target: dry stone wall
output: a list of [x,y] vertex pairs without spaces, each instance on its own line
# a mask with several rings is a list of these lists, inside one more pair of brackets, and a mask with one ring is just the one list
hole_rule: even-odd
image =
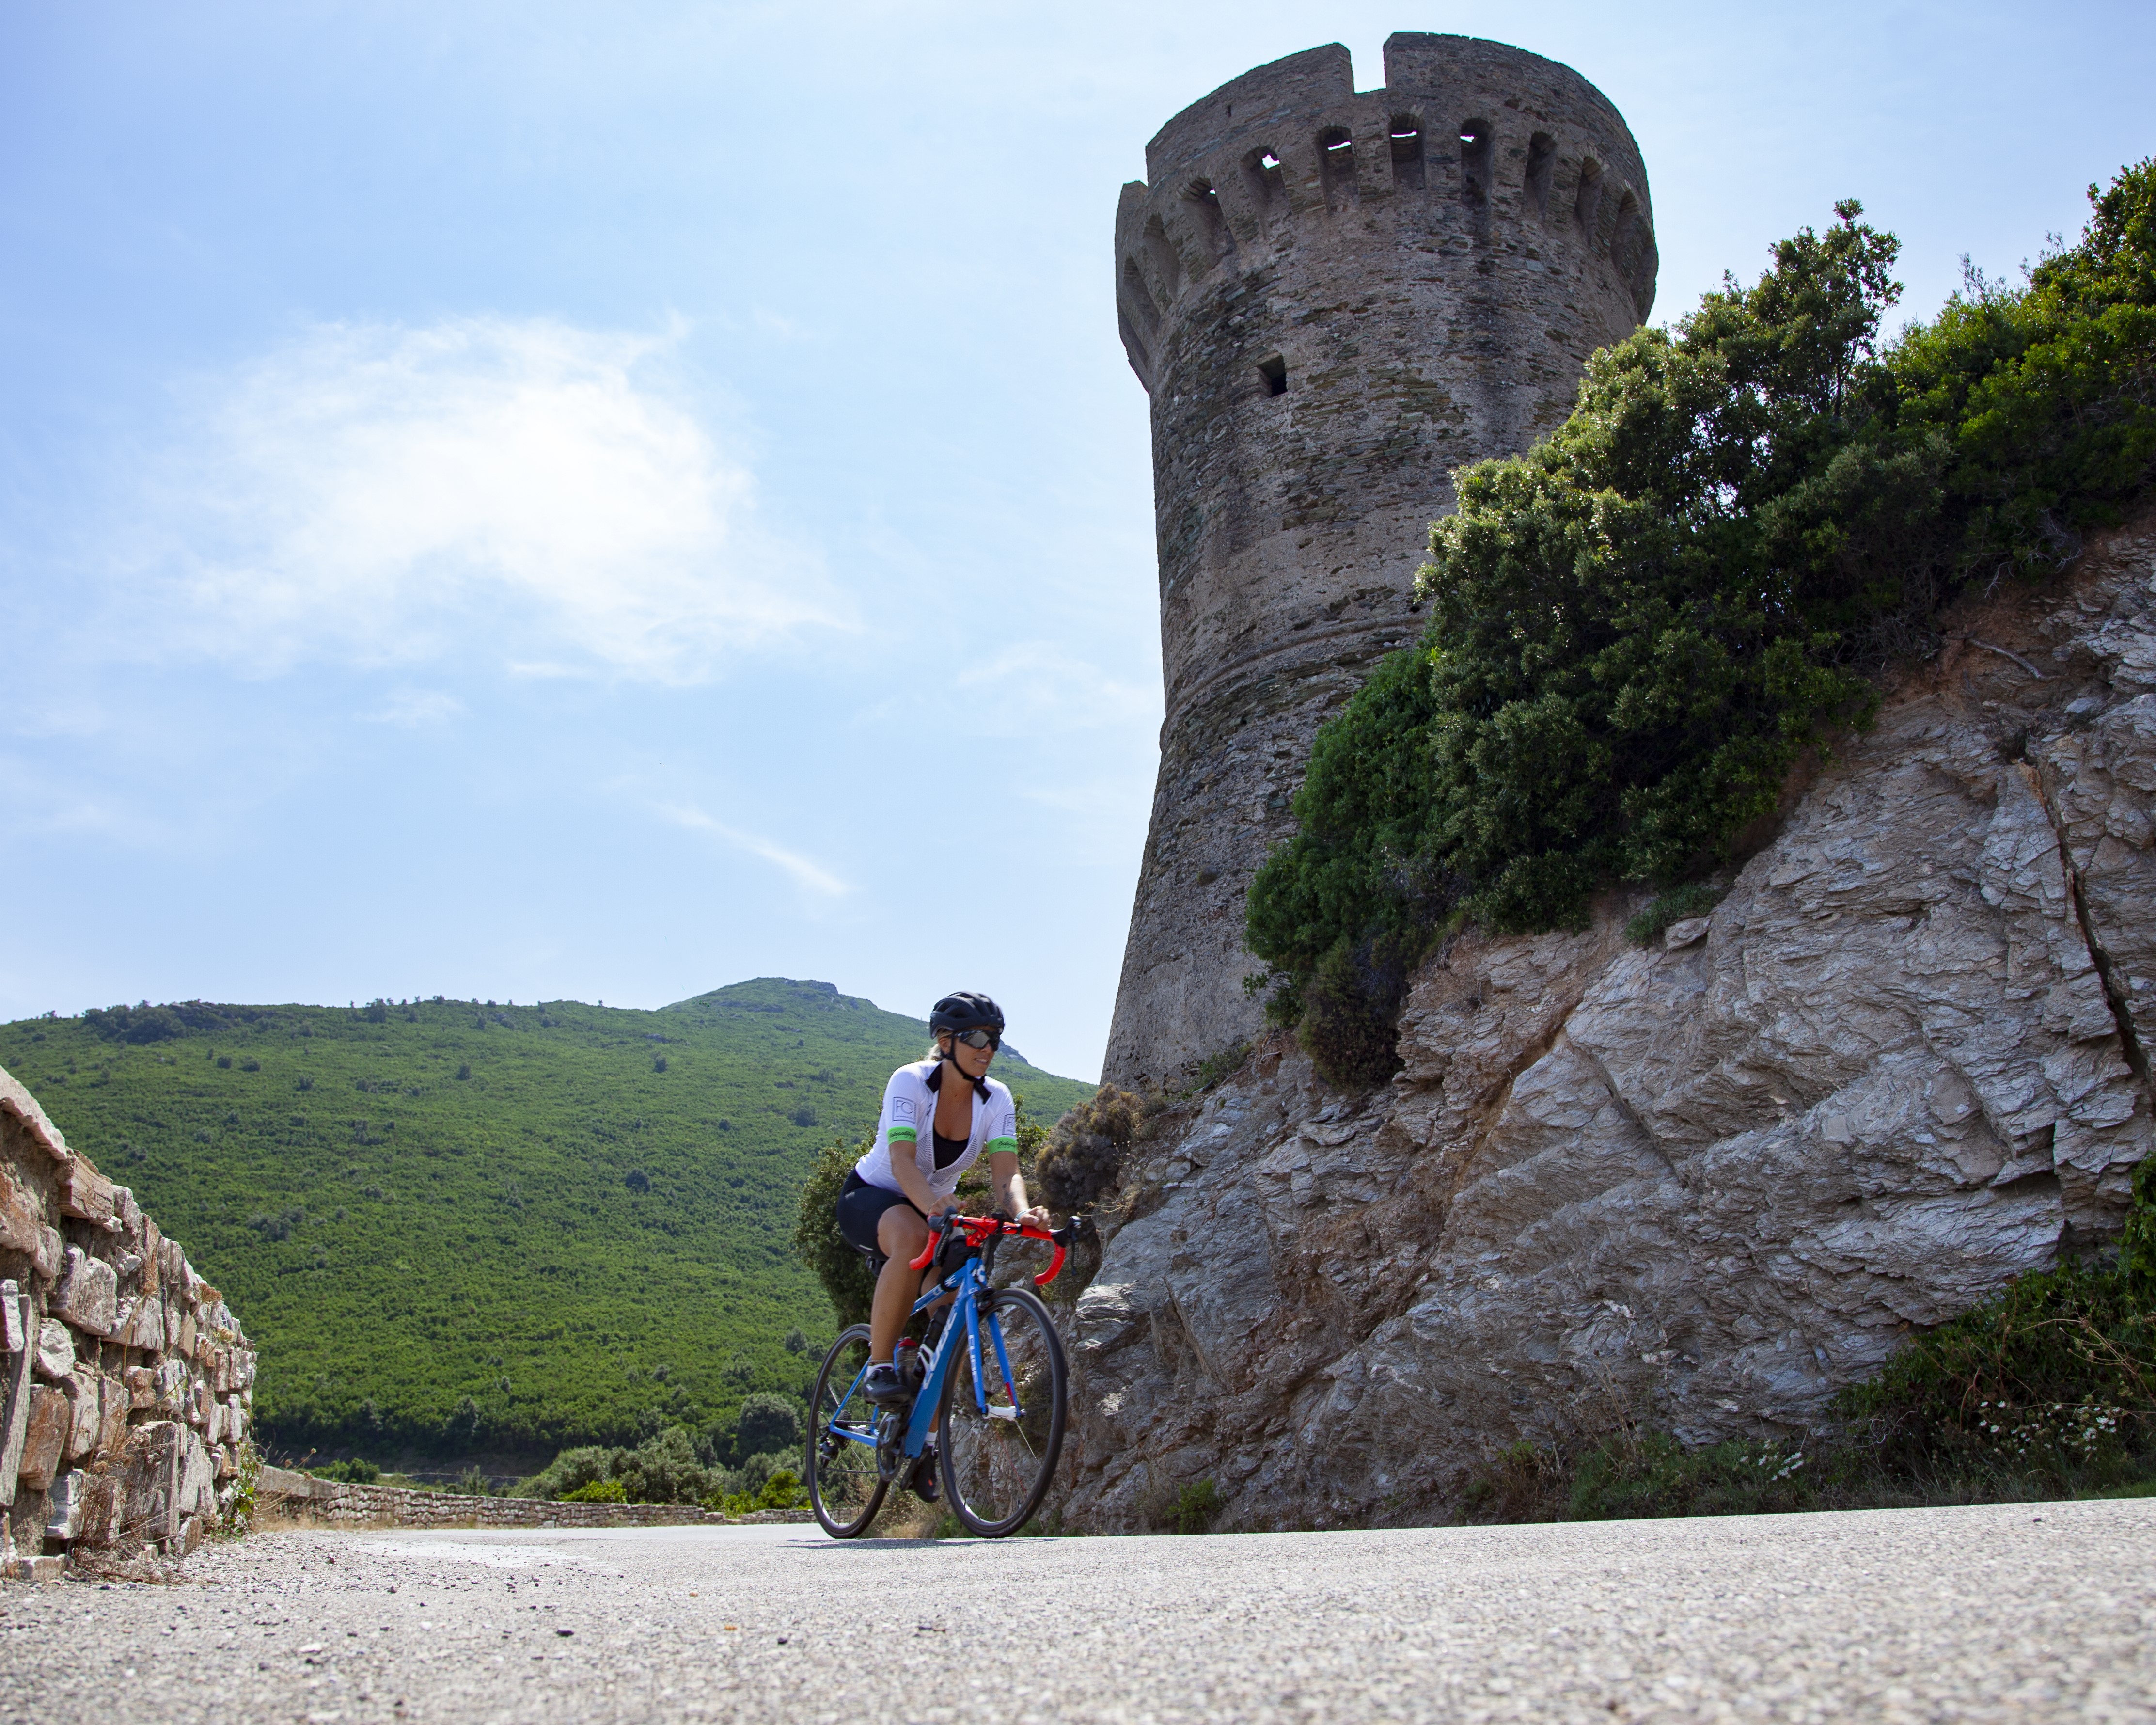
[[1605,902],[1585,932],[1455,940],[1416,977],[1400,1029],[1404,1070],[1370,1095],[1332,1092],[1282,1039],[1149,1141],[1069,1328],[1075,1383],[1066,1514],[1098,1530],[1144,1527],[1183,1485],[1214,1480],[1231,1527],[1424,1522],[1450,1514],[1471,1470],[1516,1440],[1565,1443],[1635,1420],[1694,1440],[1804,1435],[1827,1418],[1837,1388],[1875,1372],[1903,1337],[1981,1302],[2019,1274],[2110,1250],[2153,1144],[2149,1050],[2156,1033],[2156,518],[2095,544],[2066,581],[1956,618],[1946,651],[1891,689],[1876,729],[1792,796],[1779,834],[1737,871],[1721,904],[1642,950],[1620,933],[1637,897]]
[[222,1512],[237,1480],[251,1420],[255,1354],[219,1292],[196,1273],[180,1247],[142,1213],[128,1189],[109,1181],[65,1139],[27,1090],[0,1070],[0,1339],[4,1344],[5,1399],[0,1426],[0,1564],[18,1579],[49,1574],[70,1550],[154,1545],[175,1556],[192,1550]]
[[608,1527],[762,1522],[795,1522],[814,1519],[808,1512],[764,1511],[738,1517],[685,1505],[576,1503],[443,1492],[318,1479],[294,1470],[262,1467],[256,1487],[259,1501],[299,1517],[334,1526],[581,1527]]
[[1452,469],[1524,449],[1563,420],[1589,354],[1632,331],[1653,304],[1656,258],[1645,171],[1621,115],[1571,69],[1507,45],[1465,37],[1399,33],[1385,44],[1383,88],[1358,93],[1348,51],[1335,44],[1247,72],[1176,116],[1147,146],[1147,180],[1122,187],[1114,239],[1117,303],[1125,349],[1151,403],[1166,719],[1157,788],[1105,1065],[1107,1079],[1127,1086],[1162,1079],[1257,1030],[1260,1010],[1243,992],[1245,894],[1257,864],[1291,826],[1288,814],[1318,721],[1417,627],[1409,598],[1430,521],[1452,508]]

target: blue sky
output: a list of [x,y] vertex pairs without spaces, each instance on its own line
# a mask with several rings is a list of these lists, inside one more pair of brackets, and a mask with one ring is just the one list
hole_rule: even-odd
[[1160,708],[1146,403],[1115,339],[1110,239],[1117,189],[1172,113],[1252,64],[1339,39],[1370,87],[1393,28],[1490,34],[1575,65],[1625,112],[1646,157],[1662,259],[1658,321],[1850,194],[1905,239],[1906,310],[1927,312],[1956,284],[1961,253],[1998,273],[2081,224],[2083,187],[2148,151],[2156,35],[2138,6],[1165,6],[338,4],[0,7],[0,629],[8,667],[0,699],[0,1016],[163,998],[334,1001],[420,993],[655,1005],[757,973],[813,977],[915,1013],[952,986],[996,993],[1028,1057],[1079,1076],[1098,1070],[1150,798]]

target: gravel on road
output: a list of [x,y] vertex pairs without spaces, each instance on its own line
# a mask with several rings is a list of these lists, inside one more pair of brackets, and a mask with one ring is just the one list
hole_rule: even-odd
[[1395,1531],[973,1542],[830,1541],[812,1527],[262,1534],[198,1553],[176,1584],[75,1583],[0,1589],[0,1719],[33,1725],[73,1722],[594,1722],[680,1720],[1050,1722],[1475,1720],[2156,1721],[2156,1500],[1834,1514]]

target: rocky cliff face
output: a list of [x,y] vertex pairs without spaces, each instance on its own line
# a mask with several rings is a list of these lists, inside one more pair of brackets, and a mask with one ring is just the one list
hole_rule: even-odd
[[1822,1420],[1834,1390],[1875,1370],[1906,1333],[1953,1316],[2024,1272],[2113,1240],[2153,1128],[2145,1046],[2156,1037],[2156,521],[2096,545],[2053,589],[1969,609],[1943,655],[1891,691],[1876,727],[1794,796],[1778,834],[1745,862],[1712,916],[1639,950],[1620,931],[1640,899],[1608,903],[1586,933],[1456,940],[1418,976],[1402,1027],[1403,1071],[1373,1096],[1334,1094],[1283,1040],[1152,1135],[1070,1324],[1077,1394],[1066,1514],[1101,1528],[1139,1526],[1183,1483],[1210,1477],[1227,1502],[1223,1526],[1412,1522],[1443,1515],[1475,1462],[1503,1444],[1605,1430],[1622,1410],[1695,1440],[1797,1432]]

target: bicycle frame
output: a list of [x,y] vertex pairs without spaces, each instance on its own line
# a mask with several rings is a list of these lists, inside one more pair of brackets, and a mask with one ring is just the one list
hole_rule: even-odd
[[[906,1458],[917,1461],[937,1424],[944,1380],[956,1359],[953,1341],[963,1331],[972,1357],[978,1360],[981,1334],[984,1323],[1010,1403],[1010,1411],[989,1408],[979,1372],[973,1373],[973,1391],[978,1412],[984,1417],[1015,1420],[1023,1417],[1000,1327],[996,1321],[991,1296],[985,1315],[981,1309],[983,1296],[993,1294],[986,1277],[994,1254],[993,1248],[968,1258],[912,1306],[908,1317],[918,1316],[949,1295],[954,1301],[916,1394],[901,1449]],[[874,1450],[880,1446],[876,1423],[858,1427],[834,1418],[827,1427],[832,1434]],[[959,1218],[954,1224],[976,1248],[984,1245],[1001,1230],[993,1218]],[[1048,1240],[1056,1248],[1050,1269],[1033,1279],[1038,1286],[1052,1280],[1062,1266],[1070,1228],[1060,1236],[1029,1227],[1023,1236]],[[944,1239],[940,1229],[911,1268],[926,1270]],[[845,1407],[858,1390],[868,1368],[865,1363],[837,1402]]]

